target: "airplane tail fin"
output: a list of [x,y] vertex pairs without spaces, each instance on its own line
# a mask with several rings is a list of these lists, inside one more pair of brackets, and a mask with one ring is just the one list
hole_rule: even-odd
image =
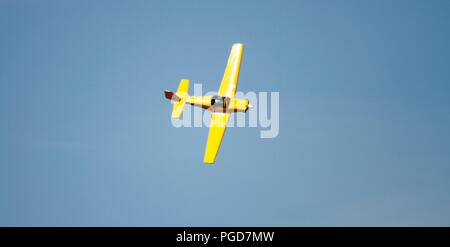
[[167,90],[164,92],[167,99],[173,100],[173,105],[172,118],[179,118],[182,114],[185,103],[185,100],[188,95],[189,84],[189,80],[185,79],[182,79],[179,84],[179,86],[176,93]]

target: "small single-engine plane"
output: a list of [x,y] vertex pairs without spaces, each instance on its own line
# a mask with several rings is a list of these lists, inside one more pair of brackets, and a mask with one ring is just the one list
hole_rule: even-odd
[[233,44],[226,68],[223,77],[218,93],[214,96],[188,96],[189,80],[182,79],[176,92],[174,93],[168,90],[164,91],[165,97],[173,101],[173,105],[172,118],[180,118],[185,103],[206,109],[212,112],[212,118],[203,162],[210,164],[214,163],[231,113],[236,112],[245,112],[252,107],[248,100],[235,98],[243,50],[243,44]]

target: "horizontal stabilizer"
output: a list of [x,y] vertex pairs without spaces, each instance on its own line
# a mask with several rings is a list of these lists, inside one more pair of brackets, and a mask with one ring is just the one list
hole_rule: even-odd
[[181,114],[182,114],[185,103],[185,99],[184,98],[177,102],[174,102],[173,106],[172,117],[173,118],[180,118]]
[[182,79],[180,82],[176,93],[170,92],[172,91],[167,90],[163,91],[166,98],[173,101],[173,105],[172,118],[180,118],[181,115],[183,111],[184,105],[185,107],[186,98],[188,97],[189,81],[190,80]]

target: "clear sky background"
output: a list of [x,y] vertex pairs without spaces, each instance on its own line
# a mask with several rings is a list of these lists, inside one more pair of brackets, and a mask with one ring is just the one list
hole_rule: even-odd
[[[354,226],[450,226],[450,1],[391,1],[139,1],[28,1],[0,0],[0,226]],[[280,133],[276,139],[260,139],[258,128],[230,128],[225,135],[216,165],[208,166],[201,163],[208,132],[208,128],[174,128],[170,122],[171,104],[163,98],[163,89],[175,90],[181,77],[202,83],[205,91],[218,90],[231,46],[235,41],[246,44],[239,83],[239,91],[280,91]]]

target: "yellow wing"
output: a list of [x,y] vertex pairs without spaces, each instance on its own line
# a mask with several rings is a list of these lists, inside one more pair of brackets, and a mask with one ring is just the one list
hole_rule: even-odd
[[244,47],[243,44],[234,44],[231,51],[226,68],[224,74],[218,93],[219,96],[234,97],[236,91],[238,80],[240,70],[240,66]]
[[212,118],[208,138],[205,153],[204,159],[204,163],[214,164],[216,156],[220,146],[229,118],[230,114],[226,113],[215,112],[212,114]]

